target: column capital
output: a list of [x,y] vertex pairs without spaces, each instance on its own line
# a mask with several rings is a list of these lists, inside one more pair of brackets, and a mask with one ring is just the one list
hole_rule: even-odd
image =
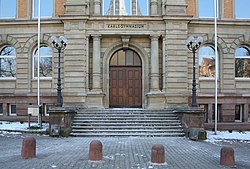
[[157,39],[157,42],[160,36],[159,34],[152,34],[149,36],[152,41],[156,41]]
[[94,41],[95,40],[100,40],[102,36],[99,34],[94,34],[92,35],[91,35]]

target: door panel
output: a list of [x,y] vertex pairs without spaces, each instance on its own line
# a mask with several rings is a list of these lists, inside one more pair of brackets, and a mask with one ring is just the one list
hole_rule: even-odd
[[110,107],[141,107],[142,105],[142,87],[141,80],[142,82],[141,75],[141,67],[127,66],[110,66],[110,82],[109,97]]

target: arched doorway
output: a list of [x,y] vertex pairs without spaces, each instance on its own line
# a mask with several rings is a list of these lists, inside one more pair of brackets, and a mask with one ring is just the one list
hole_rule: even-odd
[[138,54],[132,50],[119,50],[113,54],[110,60],[109,67],[109,107],[126,107],[131,108],[138,107],[142,107],[142,65],[141,60]]

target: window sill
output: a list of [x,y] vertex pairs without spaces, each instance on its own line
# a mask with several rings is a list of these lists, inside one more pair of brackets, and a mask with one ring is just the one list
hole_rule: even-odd
[[235,78],[236,81],[250,81],[250,78]]
[[15,78],[0,78],[1,81],[15,81],[17,79]]

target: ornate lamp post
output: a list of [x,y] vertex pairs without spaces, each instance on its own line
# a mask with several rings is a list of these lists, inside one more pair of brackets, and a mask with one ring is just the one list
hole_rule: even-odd
[[191,36],[186,40],[186,45],[189,50],[192,51],[193,55],[193,75],[192,92],[192,107],[197,107],[196,96],[196,69],[195,58],[195,54],[198,49],[203,41],[203,38],[201,37],[195,38]]
[[65,49],[67,45],[67,39],[63,36],[61,36],[58,38],[54,36],[51,37],[51,38],[53,46],[58,50],[58,74],[57,91],[57,107],[62,107],[61,90],[61,78],[60,73],[61,75],[60,57],[61,51]]

